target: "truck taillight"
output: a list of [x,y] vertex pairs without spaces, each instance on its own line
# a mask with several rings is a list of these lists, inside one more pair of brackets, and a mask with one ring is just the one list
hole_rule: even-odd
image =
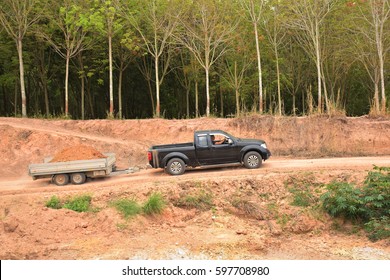
[[148,152],[148,161],[151,161],[152,159],[152,152]]

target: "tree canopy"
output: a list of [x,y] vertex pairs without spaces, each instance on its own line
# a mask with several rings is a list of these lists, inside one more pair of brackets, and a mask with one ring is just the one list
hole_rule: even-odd
[[60,0],[48,6],[45,0],[0,0],[0,116],[95,118],[147,118],[154,117],[177,118],[207,116],[229,117],[254,112],[282,115],[303,115],[317,112],[329,114],[340,113],[352,116],[368,114],[388,114],[389,108],[390,57],[390,0],[326,0],[322,1],[310,0],[214,0],[210,1],[170,0]]

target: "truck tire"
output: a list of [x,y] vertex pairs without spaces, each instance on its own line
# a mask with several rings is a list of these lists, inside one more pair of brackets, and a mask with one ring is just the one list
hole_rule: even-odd
[[168,173],[171,175],[182,175],[185,171],[186,166],[183,160],[179,158],[172,158],[174,159],[169,160],[165,169],[167,173]]
[[83,184],[86,180],[86,175],[83,173],[74,173],[70,175],[70,179],[72,183],[73,184],[78,185]]
[[253,151],[249,151],[251,152],[246,153],[243,160],[244,162],[244,166],[249,169],[255,169],[260,167],[262,163],[262,159],[261,155],[257,152]]
[[52,177],[52,182],[58,186],[63,186],[68,184],[69,182],[69,175],[67,174],[57,174]]

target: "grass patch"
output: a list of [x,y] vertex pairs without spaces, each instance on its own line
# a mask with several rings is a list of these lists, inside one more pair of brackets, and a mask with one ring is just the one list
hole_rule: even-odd
[[138,214],[142,211],[142,207],[138,204],[138,202],[133,199],[120,199],[111,203],[111,205],[115,207],[126,219],[130,217],[132,217]]
[[62,208],[62,204],[60,200],[57,196],[53,196],[45,203],[46,207],[54,209],[58,209]]
[[77,196],[70,199],[66,202],[64,203],[63,208],[69,209],[78,212],[86,212],[90,210],[91,203],[92,197],[89,195],[83,195],[81,196]]
[[174,202],[174,205],[181,208],[194,209],[194,208],[202,211],[206,211],[211,209],[214,206],[212,194],[207,192],[204,190],[200,190],[198,193],[194,194],[190,194],[182,195],[178,200]]
[[93,209],[91,209],[91,203],[92,197],[89,195],[82,195],[66,199],[65,201],[61,201],[57,196],[53,196],[45,203],[46,207],[54,209],[61,209],[63,208],[71,210],[78,212],[86,212],[93,211]]
[[263,210],[256,204],[247,200],[243,199],[235,198],[231,203],[233,206],[243,212],[246,216],[259,220],[264,220],[269,216],[268,212]]
[[154,193],[150,195],[148,199],[144,204],[142,208],[143,211],[146,215],[161,214],[164,209],[166,205],[165,201],[163,197],[160,193]]
[[303,207],[305,208],[317,204],[319,200],[319,195],[318,190],[319,192],[318,186],[323,186],[315,181],[315,177],[309,174],[303,178],[292,176],[285,181],[285,186],[292,195],[293,199],[290,204],[293,206]]

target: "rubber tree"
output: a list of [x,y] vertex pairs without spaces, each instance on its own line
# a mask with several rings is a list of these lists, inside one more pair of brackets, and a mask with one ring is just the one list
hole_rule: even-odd
[[118,1],[112,0],[93,0],[93,6],[90,11],[91,13],[89,17],[89,28],[96,32],[100,35],[104,35],[107,39],[108,43],[108,53],[109,75],[109,109],[107,117],[112,118],[114,117],[114,96],[113,73],[113,37],[120,32],[123,28],[123,19],[119,16],[120,14],[118,7],[119,7]]
[[260,42],[259,25],[262,18],[263,10],[264,3],[268,1],[264,0],[257,1],[253,0],[239,0],[241,6],[245,12],[246,17],[251,23],[253,27],[254,32],[255,42],[257,61],[258,83],[259,99],[259,111],[262,115],[264,109],[263,102],[263,74],[261,56]]
[[326,88],[323,88],[325,78],[322,70],[323,56],[323,42],[326,38],[322,36],[323,32],[322,28],[328,15],[336,5],[339,0],[297,0],[292,2],[284,1],[286,6],[288,5],[290,22],[288,22],[288,26],[293,29],[297,30],[296,37],[301,46],[314,61],[317,69],[317,88],[318,98],[317,109],[319,113],[323,113],[323,105],[322,100],[323,96],[323,92],[325,92],[325,105],[328,106],[328,102],[326,92]]
[[70,60],[86,48],[89,46],[86,40],[85,40],[87,32],[85,28],[83,28],[83,12],[85,12],[85,6],[83,6],[86,2],[82,0],[61,0],[53,3],[45,14],[45,15],[48,20],[48,25],[41,25],[37,34],[45,39],[61,57],[65,59],[65,75],[64,90],[65,94],[64,107],[64,112],[65,116],[69,116],[69,72]]
[[181,18],[181,27],[185,30],[176,37],[181,44],[188,48],[205,71],[206,97],[206,116],[210,117],[210,69],[215,63],[228,49],[229,45],[228,43],[232,38],[233,31],[237,28],[238,22],[236,19],[229,17],[232,11],[227,3],[223,3],[216,1],[199,0],[201,1],[194,1],[187,9],[186,15]]
[[156,103],[154,115],[159,118],[161,113],[160,96],[160,89],[165,77],[169,72],[169,67],[175,46],[172,39],[172,35],[178,24],[181,12],[179,1],[153,0],[126,0],[122,6],[123,17],[126,18],[128,24],[132,26],[143,41],[142,48],[148,54],[153,57],[154,67],[154,76],[156,99]]
[[6,32],[15,42],[18,55],[19,64],[20,86],[22,106],[22,117],[27,117],[27,107],[25,83],[25,78],[23,56],[23,40],[27,32],[33,24],[34,25],[41,17],[43,8],[42,6],[44,2],[37,0],[2,0],[0,6],[0,22]]
[[279,5],[279,1],[272,0],[266,3],[266,12],[264,12],[264,20],[262,21],[264,28],[265,33],[270,44],[275,57],[277,84],[278,110],[278,115],[281,116],[282,114],[282,103],[281,88],[280,53],[280,49],[285,46],[285,39],[287,30],[284,25],[283,20],[282,7]]

